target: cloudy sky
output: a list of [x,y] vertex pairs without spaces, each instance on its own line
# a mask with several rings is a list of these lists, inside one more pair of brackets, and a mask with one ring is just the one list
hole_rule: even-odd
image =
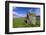
[[29,12],[29,9],[32,13],[33,12],[37,15],[35,16],[40,16],[40,8],[36,8],[26,7],[13,7],[13,14],[15,15],[22,16],[26,16],[27,12]]

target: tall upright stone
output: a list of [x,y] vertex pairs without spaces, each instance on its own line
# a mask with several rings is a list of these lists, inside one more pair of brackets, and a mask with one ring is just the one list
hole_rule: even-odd
[[34,12],[30,11],[27,13],[27,18],[28,16],[27,21],[27,23],[32,24],[36,24],[36,16]]

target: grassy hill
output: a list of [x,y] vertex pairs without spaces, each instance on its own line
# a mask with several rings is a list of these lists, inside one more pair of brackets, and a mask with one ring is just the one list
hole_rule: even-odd
[[36,24],[35,25],[26,23],[25,20],[25,18],[23,17],[19,18],[14,18],[13,21],[13,28],[24,27],[40,27],[40,17],[39,20],[37,16],[36,19],[37,17],[36,21]]

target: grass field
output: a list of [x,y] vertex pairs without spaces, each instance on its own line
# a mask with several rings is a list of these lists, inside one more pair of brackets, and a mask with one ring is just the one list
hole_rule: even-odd
[[36,19],[36,24],[35,25],[26,23],[24,22],[25,18],[17,18],[13,19],[13,28],[24,27],[40,27],[40,19]]

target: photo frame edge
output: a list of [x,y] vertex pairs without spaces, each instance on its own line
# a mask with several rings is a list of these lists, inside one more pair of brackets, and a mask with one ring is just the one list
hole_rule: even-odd
[[[31,31],[19,32],[9,32],[9,3],[22,3],[24,2],[12,1],[5,1],[5,34],[13,34],[24,33],[28,33],[39,32],[45,32],[45,3],[38,3],[39,4],[41,5],[42,4],[44,9],[43,8],[44,14],[43,12],[44,16],[43,14],[44,18],[42,19],[44,19],[43,23],[44,22],[43,30],[37,31]],[[28,3],[33,4],[31,3],[37,4],[37,2],[36,3],[32,2],[25,2],[23,3]]]

